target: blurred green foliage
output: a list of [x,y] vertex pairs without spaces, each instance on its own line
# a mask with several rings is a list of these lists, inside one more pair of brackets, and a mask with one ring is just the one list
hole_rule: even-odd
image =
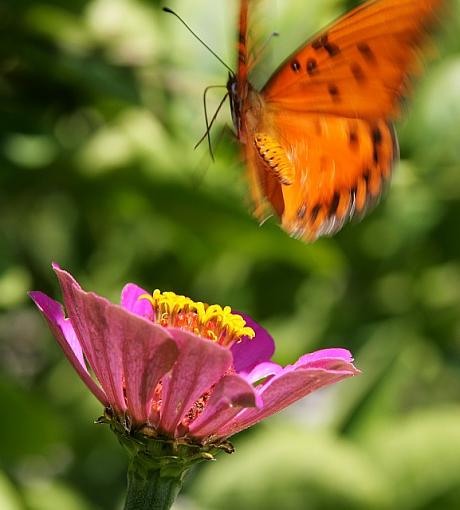
[[[126,458],[109,431],[92,424],[102,410],[79,381],[25,295],[30,288],[60,296],[49,264],[53,259],[72,272],[86,287],[115,300],[125,281],[186,294],[200,300],[227,304],[251,314],[271,331],[277,341],[277,361],[287,364],[306,351],[328,346],[351,347],[364,375],[310,398],[236,438],[237,453],[193,472],[176,509],[352,509],[447,510],[460,508],[460,91],[460,0],[453,1],[439,35],[438,51],[416,88],[408,116],[398,125],[402,159],[389,190],[376,210],[361,223],[347,226],[335,237],[308,246],[289,238],[271,221],[260,228],[247,212],[245,182],[236,144],[227,131],[218,143],[220,127],[231,124],[228,112],[222,113],[215,131],[217,160],[212,164],[204,146],[192,150],[204,128],[201,95],[205,85],[226,83],[226,71],[171,17],[161,12],[160,2],[142,0],[3,0],[0,6],[0,260],[0,509],[5,510],[88,510],[120,508],[124,493]],[[262,83],[279,61],[302,41],[353,3],[337,0],[265,0],[259,23],[266,35],[275,29],[282,34],[272,44],[255,82]],[[171,4],[227,62],[234,62],[235,1],[171,0]]]

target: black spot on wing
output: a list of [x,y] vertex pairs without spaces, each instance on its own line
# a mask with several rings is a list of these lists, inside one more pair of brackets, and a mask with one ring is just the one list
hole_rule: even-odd
[[337,192],[335,192],[332,199],[329,209],[329,216],[334,216],[336,213],[339,205],[340,199],[340,194]]
[[318,216],[319,213],[321,209],[321,205],[319,203],[312,208],[310,215],[311,222],[314,222]]
[[358,135],[355,129],[350,129],[349,132],[349,145],[353,148],[357,148],[359,145],[359,140]]
[[380,157],[379,156],[378,148],[374,143],[373,148],[373,160],[375,164],[378,164],[379,162]]
[[297,214],[297,216],[299,220],[303,220],[306,214],[306,211],[307,209],[305,204],[301,204],[303,205],[298,209]]
[[371,133],[373,143],[379,145],[382,141],[382,134],[380,128],[377,126],[372,128]]
[[356,81],[356,82],[361,83],[365,81],[366,77],[363,71],[361,66],[357,63],[353,63],[350,65],[350,69],[353,76]]
[[333,57],[339,54],[340,52],[341,51],[339,46],[333,43],[329,43],[329,42],[324,45],[324,48],[329,55],[329,56]]
[[309,58],[307,61],[306,70],[307,68],[307,73],[311,76],[312,76],[318,72],[317,61],[313,58]]
[[324,45],[328,43],[328,36],[326,32],[325,34],[323,34],[319,37],[317,39],[313,40],[311,44],[312,48],[318,51],[324,47]]
[[291,63],[291,69],[295,72],[299,72],[301,70],[301,66],[298,60],[293,60]]
[[369,63],[374,64],[376,63],[376,58],[374,53],[368,44],[364,42],[362,42],[357,44],[357,48],[360,53],[363,57],[365,61]]
[[368,186],[370,178],[370,173],[369,169],[365,169],[363,173],[363,178],[364,180],[366,185],[366,189],[368,189]]
[[382,134],[380,129],[377,125],[371,129],[371,136],[373,144],[373,160],[375,164],[378,164],[380,159],[379,151],[379,147],[382,141]]
[[329,84],[328,87],[328,92],[334,102],[336,102],[340,100],[340,95],[338,87],[334,84]]
[[329,41],[328,34],[326,33],[315,39],[312,43],[312,48],[317,51],[319,51],[323,49],[327,52],[329,56],[334,57],[338,55],[341,51],[339,46],[333,42]]

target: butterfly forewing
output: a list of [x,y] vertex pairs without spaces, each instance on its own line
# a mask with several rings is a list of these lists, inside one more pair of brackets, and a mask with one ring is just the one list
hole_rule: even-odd
[[426,40],[427,28],[436,18],[442,0],[377,0],[365,4],[347,15],[311,40],[287,60],[264,86],[262,93],[265,100],[270,103],[276,103],[281,108],[297,111],[322,112],[360,118],[393,117],[398,113],[399,101],[407,91],[408,77],[420,68],[419,58],[421,47]]

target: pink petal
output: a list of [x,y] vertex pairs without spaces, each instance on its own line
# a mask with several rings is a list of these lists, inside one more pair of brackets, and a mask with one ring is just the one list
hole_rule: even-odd
[[97,384],[93,380],[87,370],[83,355],[82,349],[69,320],[65,318],[61,304],[40,292],[30,292],[29,295],[35,303],[46,319],[51,331],[62,349],[65,355],[77,372],[80,377],[90,390],[104,406],[108,406],[108,400],[105,394]]
[[333,359],[352,363],[353,359],[351,352],[345,349],[341,348],[332,348],[328,349],[324,349],[320,350],[301,356],[294,366],[303,366],[315,361],[319,361]]
[[139,299],[141,295],[149,294],[144,289],[132,283],[128,283],[123,289],[121,295],[121,306],[127,310],[137,315],[139,315],[149,320],[153,320],[154,318],[153,307],[147,299]]
[[134,422],[141,423],[146,423],[149,416],[155,388],[162,377],[171,369],[178,355],[178,348],[165,329],[125,310],[115,305],[109,305],[106,310],[106,316],[109,329],[107,339],[111,342],[111,346],[122,353],[123,376],[125,387],[125,394],[128,411]]
[[260,387],[260,396],[263,401],[263,408],[254,410],[243,410],[235,419],[233,423],[229,424],[218,431],[220,435],[227,437],[240,431],[283,409],[303,397],[323,387],[330,385],[357,374],[359,372],[351,363],[343,362],[342,366],[340,370],[330,370],[314,367],[293,369],[289,366],[279,375],[274,377]]
[[285,370],[281,366],[273,362],[267,362],[257,365],[248,375],[244,376],[245,380],[252,384],[254,384],[270,376],[279,374]]
[[162,381],[163,386],[161,416],[160,428],[168,435],[176,438],[176,430],[179,424],[192,407],[195,402],[219,380],[231,366],[232,356],[230,351],[208,340],[203,339],[189,332],[173,328],[167,328],[175,340],[179,349],[179,356],[171,371]]
[[246,320],[246,325],[252,328],[256,334],[254,338],[243,337],[241,341],[233,345],[231,349],[234,361],[233,361],[236,372],[241,374],[248,373],[257,365],[263,362],[270,360],[275,350],[275,344],[273,339],[268,332],[248,315],[238,312],[233,312],[242,316]]
[[111,405],[116,412],[123,413],[127,409],[124,396],[123,385],[123,378],[122,355],[119,342],[114,342],[112,336],[115,332],[111,330],[107,317],[107,308],[112,305],[106,300],[93,293],[87,293],[82,290],[69,273],[55,267],[55,271],[59,280],[62,290],[66,309],[80,344],[89,363],[106,394]]
[[220,380],[215,387],[203,413],[190,425],[190,435],[199,439],[205,438],[213,440],[217,430],[224,426],[244,408],[256,407],[256,395],[254,390],[250,384],[240,377],[236,375],[227,375]]

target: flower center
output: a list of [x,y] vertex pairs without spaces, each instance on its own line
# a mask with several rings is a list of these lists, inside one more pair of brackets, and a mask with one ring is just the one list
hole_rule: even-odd
[[210,305],[200,302],[195,302],[189,298],[170,292],[162,292],[155,290],[152,295],[144,294],[138,299],[146,299],[151,303],[154,313],[154,321],[164,327],[174,327],[190,331],[199,336],[217,343],[228,348],[245,336],[252,338],[256,335],[254,330],[246,325],[246,321],[239,315],[232,312],[229,306]]

